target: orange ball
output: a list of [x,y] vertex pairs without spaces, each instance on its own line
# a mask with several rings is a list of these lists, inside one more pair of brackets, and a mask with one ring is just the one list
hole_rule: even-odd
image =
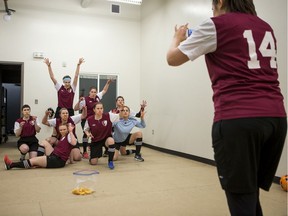
[[287,192],[288,190],[288,175],[285,175],[281,177],[280,180],[280,184],[283,190]]

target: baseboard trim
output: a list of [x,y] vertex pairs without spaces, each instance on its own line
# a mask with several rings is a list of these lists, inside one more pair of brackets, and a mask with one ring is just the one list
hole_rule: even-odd
[[[216,164],[214,160],[209,159],[193,155],[176,151],[163,148],[156,146],[150,145],[152,144],[143,143],[143,147],[144,146],[148,148],[152,149],[165,153],[181,157],[189,159],[206,164],[214,166],[216,166]],[[275,176],[273,180],[274,183],[279,184],[280,184],[280,177],[276,176]]]

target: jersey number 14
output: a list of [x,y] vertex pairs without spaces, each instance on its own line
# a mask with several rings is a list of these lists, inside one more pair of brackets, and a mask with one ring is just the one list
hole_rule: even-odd
[[[270,62],[270,66],[271,68],[275,68],[277,67],[276,58],[276,53],[275,42],[273,38],[272,33],[268,31],[266,31],[259,48],[259,51],[263,57],[269,57],[271,58]],[[250,60],[248,62],[248,68],[251,69],[255,69],[260,68],[260,64],[256,51],[256,47],[252,32],[252,30],[245,30],[243,34],[244,38],[248,39],[247,40],[249,51]]]

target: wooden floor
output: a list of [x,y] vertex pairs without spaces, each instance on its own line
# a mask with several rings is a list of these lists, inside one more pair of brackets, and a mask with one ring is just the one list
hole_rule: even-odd
[[[101,216],[171,216],[229,216],[225,197],[218,181],[215,167],[179,157],[163,153],[144,147],[142,154],[145,162],[136,162],[132,156],[126,156],[115,162],[115,170],[109,170],[107,166],[107,158],[101,158],[99,165],[93,166],[89,165],[87,160],[83,160],[77,163],[58,169],[34,169],[26,170],[22,169],[4,170],[3,156],[7,153],[12,160],[19,160],[19,152],[16,147],[16,142],[11,142],[0,145],[0,155],[1,159],[0,166],[0,211],[0,216],[81,216]],[[269,193],[261,191],[261,202],[265,216],[287,216],[287,193],[282,190],[279,185],[274,183]],[[74,195],[70,192],[75,188],[76,182],[73,172],[85,169],[100,171],[93,185],[95,193],[84,196]]]

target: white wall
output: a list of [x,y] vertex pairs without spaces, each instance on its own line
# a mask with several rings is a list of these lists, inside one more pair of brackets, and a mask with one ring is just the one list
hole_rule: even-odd
[[[80,5],[80,1],[63,0],[59,1],[55,0],[43,1],[39,2],[36,0],[26,0],[28,1],[9,2],[9,7],[17,10],[10,22],[4,22],[1,18],[0,23],[0,45],[1,49],[0,56],[0,61],[13,61],[24,62],[24,94],[23,103],[29,104],[32,110],[32,114],[36,115],[42,119],[45,111],[48,107],[57,107],[57,94],[52,82],[49,77],[47,67],[42,60],[36,60],[32,58],[32,53],[36,51],[40,51],[44,52],[45,56],[50,58],[56,78],[61,82],[64,75],[68,74],[73,77],[78,59],[84,56],[85,62],[81,67],[81,73],[88,73],[119,74],[119,95],[125,96],[127,104],[138,109],[140,102],[140,94],[139,90],[140,80],[140,28],[138,16],[129,17],[113,15],[109,13],[111,3],[103,2],[101,6],[99,1],[87,9],[83,9]],[[51,129],[42,125],[42,130],[38,137],[41,140],[51,134]],[[92,9],[97,10],[101,7],[106,15],[95,13]],[[140,15],[140,8],[135,6],[134,9]],[[77,102],[78,97],[78,90],[73,102]],[[62,62],[66,62],[68,67],[62,67]],[[34,104],[35,98],[39,101],[38,105]],[[122,11],[126,8],[123,5]],[[81,134],[80,128],[78,134]]]
[[[169,67],[166,62],[166,53],[170,45],[174,31],[174,26],[188,23],[192,28],[211,16],[212,12],[211,0],[163,0],[161,1],[145,0],[142,6],[141,35],[141,97],[147,99],[149,103],[147,118],[147,127],[144,131],[145,142],[149,144],[213,160],[213,150],[211,146],[211,128],[214,112],[212,101],[212,94],[211,85],[203,57],[179,67]],[[254,0],[258,15],[268,21],[274,29],[278,40],[278,57],[279,77],[284,96],[287,98],[287,0],[280,0],[272,4],[267,0]],[[287,146],[286,144],[277,173],[278,177],[287,173]],[[154,135],[151,133],[154,129]]]

